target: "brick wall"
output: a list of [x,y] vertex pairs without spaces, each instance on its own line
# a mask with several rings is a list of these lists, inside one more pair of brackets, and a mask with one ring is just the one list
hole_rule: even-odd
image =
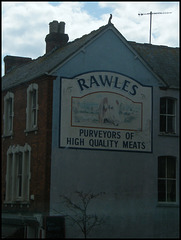
[[[7,204],[2,205],[3,211],[14,212],[19,211],[46,212],[49,208],[50,179],[51,155],[51,137],[52,115],[52,101],[53,81],[53,77],[47,76],[41,76],[43,77],[34,80],[30,82],[23,84],[8,90],[14,93],[14,118],[13,137],[8,137],[2,138],[2,203],[4,202],[5,196],[5,181],[6,171],[7,151],[10,146],[17,145],[24,146],[26,143],[31,146],[31,165],[30,196],[34,194],[34,200],[30,200],[30,204],[26,205],[20,206],[22,204],[15,204],[11,205]],[[26,127],[27,87],[32,83],[38,83],[38,103],[39,107],[38,114],[38,132],[29,132],[27,135],[24,131]],[[8,91],[2,92],[2,118],[4,111],[4,103],[3,99],[7,92]],[[3,118],[2,120],[2,134],[3,132]]]

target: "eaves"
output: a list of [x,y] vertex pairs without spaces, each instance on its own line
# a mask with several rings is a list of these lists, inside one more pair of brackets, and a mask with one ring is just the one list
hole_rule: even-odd
[[16,87],[19,86],[23,85],[34,80],[36,80],[43,77],[44,76],[52,77],[52,80],[55,80],[55,76],[51,75],[46,72],[44,73],[42,73],[38,75],[35,77],[30,78],[26,81],[20,82],[21,83],[17,82],[19,83],[14,82],[10,85],[7,86],[9,87],[6,87],[2,88],[2,92],[7,91]]

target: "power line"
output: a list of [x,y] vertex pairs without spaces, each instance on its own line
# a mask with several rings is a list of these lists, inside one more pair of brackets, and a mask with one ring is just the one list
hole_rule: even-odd
[[139,16],[148,15],[150,15],[150,31],[149,42],[151,45],[151,34],[152,20],[152,15],[155,14],[169,14],[173,12],[154,12],[150,11],[149,13],[138,13]]

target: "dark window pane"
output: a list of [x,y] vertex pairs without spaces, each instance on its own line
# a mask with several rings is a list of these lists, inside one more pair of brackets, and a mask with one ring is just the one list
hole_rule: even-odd
[[158,178],[165,178],[166,176],[166,162],[165,158],[161,157],[158,159]]
[[175,114],[174,100],[172,99],[167,99],[167,113],[170,114]]
[[36,110],[34,110],[34,115],[33,113],[34,117],[33,121],[34,127],[36,124]]
[[160,112],[161,114],[165,114],[166,112],[166,98],[161,98],[160,101]]
[[174,122],[175,118],[170,116],[168,116],[167,119],[167,132],[173,133],[174,131],[175,133],[174,128]]
[[12,115],[12,98],[10,98],[9,101],[9,115]]
[[166,132],[166,116],[160,116],[160,131],[162,132]]
[[11,97],[8,101],[8,120],[7,118],[8,122],[8,130],[11,131],[12,129],[12,119],[13,121],[12,114],[13,112],[12,111],[13,107],[12,109],[13,105],[12,107],[13,102],[12,104],[12,99]]
[[22,153],[19,153],[18,156],[18,197],[21,197],[22,193]]
[[176,181],[174,180],[168,180],[167,183],[167,201],[170,202],[175,202],[176,200]]
[[20,154],[18,164],[18,174],[21,175],[22,173],[22,158]]
[[33,102],[32,107],[33,109],[36,108],[36,90],[33,90],[32,95],[32,104]]
[[164,180],[158,180],[158,201],[162,201],[162,202],[166,201],[166,181]]
[[11,131],[12,129],[12,116],[10,116],[8,120],[8,130]]
[[176,178],[176,162],[175,158],[171,157],[167,157],[167,178]]
[[18,197],[21,197],[22,195],[22,176],[20,175],[18,179]]

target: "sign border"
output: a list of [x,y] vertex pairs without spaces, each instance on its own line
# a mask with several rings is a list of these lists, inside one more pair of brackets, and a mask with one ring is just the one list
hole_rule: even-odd
[[[146,153],[153,153],[153,86],[143,84],[131,77],[127,75],[123,74],[119,72],[104,70],[97,70],[93,71],[90,71],[81,73],[71,77],[60,76],[59,80],[60,82],[59,102],[59,134],[58,147],[62,149],[73,149],[82,150],[101,151],[105,151],[124,152],[128,152],[135,153],[133,152]],[[113,73],[118,74],[127,77],[138,83],[140,85],[144,87],[148,87],[151,88],[151,142],[150,140],[151,146],[151,150],[149,151],[131,150],[125,150],[121,149],[119,150],[111,149],[93,148],[72,147],[67,147],[61,146],[61,108],[61,100],[62,96],[61,92],[62,86],[62,79],[73,79],[79,76],[90,73],[95,73],[98,72]]]

